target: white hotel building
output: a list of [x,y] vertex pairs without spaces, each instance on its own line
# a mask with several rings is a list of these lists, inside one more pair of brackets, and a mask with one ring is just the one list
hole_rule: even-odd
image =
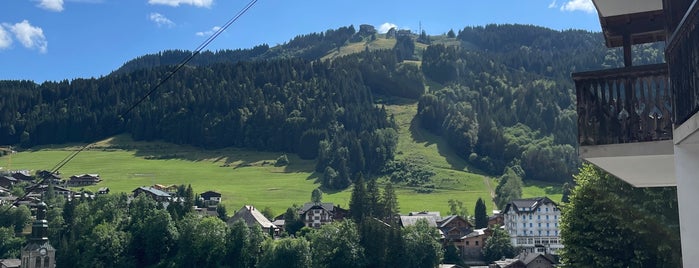
[[514,200],[507,204],[503,212],[504,218],[504,228],[510,235],[512,244],[516,247],[522,247],[528,252],[538,252],[556,254],[559,249],[563,248],[560,237],[559,221],[561,217],[561,213],[556,203],[546,197],[531,198]]

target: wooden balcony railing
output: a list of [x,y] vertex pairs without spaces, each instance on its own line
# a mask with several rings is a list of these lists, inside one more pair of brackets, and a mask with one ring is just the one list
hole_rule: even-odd
[[651,141],[672,139],[672,101],[669,88],[667,64],[662,64],[647,65],[605,70],[576,73],[572,75],[576,85],[577,99],[579,142],[581,146]]
[[669,75],[671,83],[672,94],[674,99],[674,109],[673,113],[676,120],[676,126],[679,126],[696,113],[699,109],[699,28],[697,27],[699,23],[699,5],[697,0],[694,0],[671,36],[666,47],[666,60],[669,64]]

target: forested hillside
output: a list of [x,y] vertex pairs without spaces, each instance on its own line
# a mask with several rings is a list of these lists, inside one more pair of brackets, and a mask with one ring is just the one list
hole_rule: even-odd
[[[368,176],[379,173],[395,153],[396,140],[395,123],[374,96],[398,97],[419,100],[417,121],[424,128],[443,136],[456,151],[473,165],[492,175],[511,174],[503,177],[502,184],[510,177],[561,182],[569,180],[578,163],[575,153],[577,126],[571,72],[620,66],[619,51],[605,49],[601,34],[581,31],[556,31],[538,27],[517,25],[492,25],[484,27],[466,27],[455,36],[389,36],[355,31],[353,26],[299,36],[276,48],[262,45],[249,49],[203,53],[131,112],[119,117],[165,75],[172,65],[191,53],[187,51],[167,51],[134,59],[112,74],[100,78],[68,80],[37,84],[30,81],[0,81],[0,144],[13,144],[28,148],[36,145],[71,142],[89,142],[120,133],[129,133],[137,140],[160,140],[209,148],[218,148],[230,146],[296,153],[304,159],[317,159],[317,171],[324,173],[322,183],[328,188],[345,188],[361,174]],[[636,47],[636,62],[656,61],[663,56],[657,46]],[[323,56],[350,44],[366,43],[365,51],[322,61]],[[385,50],[368,49],[373,41],[397,38],[394,48]],[[422,60],[414,64],[402,60]]]

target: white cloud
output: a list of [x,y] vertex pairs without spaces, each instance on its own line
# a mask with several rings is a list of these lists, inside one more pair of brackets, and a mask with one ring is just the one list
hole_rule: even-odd
[[387,22],[382,24],[381,24],[378,29],[378,32],[381,34],[383,34],[387,32],[392,28],[398,28],[397,25],[396,25],[392,23]]
[[41,53],[47,53],[47,41],[43,33],[43,30],[39,27],[32,26],[26,19],[21,22],[13,25],[5,24],[3,25],[15,34],[15,38],[23,45],[27,48],[34,49],[34,48],[38,49]]
[[0,27],[0,50],[9,48],[13,41],[10,35],[4,28],[1,24]]
[[211,30],[200,32],[196,32],[195,35],[200,36],[209,36],[213,34],[221,29],[221,27],[217,26],[213,26]]
[[557,6],[557,1],[555,0],[552,1],[554,2],[551,2],[548,6],[549,9],[554,8],[558,7]]
[[154,22],[155,22],[158,27],[164,26],[171,27],[175,25],[175,23],[163,15],[159,13],[152,13],[149,15],[149,19]]
[[38,7],[48,10],[52,11],[59,12],[63,11],[63,7],[64,1],[62,0],[40,0],[40,2],[38,5]]
[[562,5],[560,9],[563,11],[583,11],[589,13],[593,13],[595,12],[595,8],[591,0],[571,0]]
[[148,0],[148,3],[152,5],[160,4],[161,5],[167,5],[171,6],[176,7],[180,5],[190,5],[198,7],[209,7],[213,4],[213,0]]

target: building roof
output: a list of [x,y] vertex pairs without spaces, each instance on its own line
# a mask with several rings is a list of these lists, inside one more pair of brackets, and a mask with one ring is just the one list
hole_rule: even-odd
[[628,36],[630,44],[639,44],[652,42],[665,41],[666,32],[665,29],[665,19],[662,0],[592,0],[599,15],[600,24],[608,47],[619,47],[624,45],[624,35]]
[[518,213],[530,212],[534,211],[543,204],[552,204],[557,207],[559,206],[553,201],[547,197],[533,197],[535,198],[519,199],[513,200],[508,203],[505,208],[504,213],[508,213],[509,210],[513,210]]
[[143,191],[149,192],[154,195],[156,196],[163,197],[170,197],[170,194],[167,193],[158,189],[152,187],[148,187],[142,186],[143,187],[139,187],[132,191],[133,192],[135,192],[139,190],[139,189]]
[[241,209],[236,212],[228,221],[229,224],[233,224],[236,220],[243,220],[249,228],[257,224],[266,229],[275,228],[277,227],[269,221],[266,217],[255,208],[251,205],[244,205]]
[[205,192],[200,194],[201,197],[207,199],[213,197],[220,197],[222,196],[221,193],[220,193],[213,191],[207,191]]
[[497,267],[503,268],[512,267],[516,265],[519,266],[526,266],[521,260],[517,259],[506,259],[502,260],[494,261],[494,263],[496,266]]
[[411,212],[407,215],[412,216],[430,216],[434,218],[436,222],[443,220],[439,211],[422,211],[420,212]]
[[423,219],[427,220],[428,224],[428,226],[437,228],[437,224],[436,221],[433,216],[421,215],[417,215],[419,216],[400,216],[401,223],[403,227],[411,226],[416,224],[418,220]]
[[334,204],[332,203],[320,203],[308,202],[310,203],[305,203],[301,209],[299,210],[299,214],[305,214],[308,210],[316,208],[321,208],[327,211],[332,212],[334,211]]
[[465,236],[462,237],[462,239],[473,237],[476,237],[481,236],[486,234],[486,232],[485,231],[489,228],[482,228],[480,229],[475,229],[470,233]]
[[472,226],[470,222],[462,217],[458,215],[450,215],[444,218],[439,221],[437,221],[438,225],[440,228],[444,227],[453,221],[461,220],[462,221],[466,222],[468,226]]
[[0,267],[17,268],[21,267],[21,260],[19,259],[0,259]]
[[550,255],[541,253],[526,253],[526,252],[517,256],[516,258],[521,260],[525,265],[527,265],[536,259],[540,256],[545,259],[549,261],[552,265],[558,263],[556,262],[554,257]]

